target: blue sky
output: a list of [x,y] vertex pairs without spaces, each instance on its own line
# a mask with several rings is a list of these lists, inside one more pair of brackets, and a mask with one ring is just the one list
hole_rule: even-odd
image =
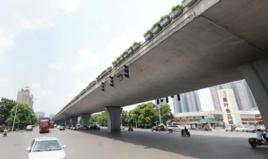
[[29,85],[34,96],[34,107],[35,111],[42,111],[48,113],[54,113],[58,111],[67,103],[103,70],[107,67],[111,65],[112,61],[135,41],[142,41],[144,32],[151,27],[154,22],[158,21],[161,16],[167,14],[170,10],[172,6],[181,2],[181,0],[137,0],[133,1],[119,0],[108,1],[78,0],[11,0],[7,1],[1,0],[0,15],[0,96],[15,99],[18,90]]

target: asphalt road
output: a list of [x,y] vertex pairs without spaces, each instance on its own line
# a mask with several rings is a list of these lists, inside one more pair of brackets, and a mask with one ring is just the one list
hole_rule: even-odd
[[268,147],[260,147],[255,150],[252,150],[247,143],[247,137],[254,135],[255,134],[241,133],[207,132],[192,132],[192,136],[189,138],[181,137],[178,133],[170,134],[163,132],[152,132],[145,130],[136,130],[130,133],[125,131],[119,134],[109,134],[106,130],[96,131],[89,131],[85,132],[69,130],[61,131],[54,129],[48,134],[39,134],[37,130],[30,132],[20,131],[22,132],[9,133],[7,138],[0,137],[0,159],[23,159],[27,158],[26,148],[34,137],[43,136],[55,136],[60,140],[62,144],[67,145],[65,149],[68,159],[150,159],[200,159],[268,159]]

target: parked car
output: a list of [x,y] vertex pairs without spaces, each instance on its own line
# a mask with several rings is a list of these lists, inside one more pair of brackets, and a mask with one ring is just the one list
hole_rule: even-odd
[[61,145],[57,138],[53,137],[39,137],[34,139],[33,139],[30,146],[26,149],[28,152],[28,159],[42,159],[46,158],[53,159],[65,159],[66,157],[66,155],[64,151],[65,145]]
[[84,125],[80,127],[80,130],[89,130],[90,128],[90,126]]
[[76,127],[75,126],[71,126],[70,129],[72,130],[76,130]]
[[77,131],[78,130],[81,129],[81,125],[79,124],[78,123],[75,127]]
[[251,125],[246,128],[246,132],[250,132],[255,133],[256,131],[256,126],[252,125]]
[[94,124],[90,126],[89,129],[92,130],[100,130],[100,126],[98,124]]
[[57,128],[61,131],[64,130],[65,130],[65,126],[61,125]]
[[27,125],[26,127],[26,131],[32,131],[33,130],[33,126],[31,125]]
[[240,125],[236,127],[235,130],[237,132],[246,132],[247,131],[247,127],[243,125]]

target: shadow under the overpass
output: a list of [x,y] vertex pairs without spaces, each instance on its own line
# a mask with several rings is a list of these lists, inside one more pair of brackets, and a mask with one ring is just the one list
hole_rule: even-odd
[[254,150],[248,145],[246,138],[236,138],[213,136],[193,135],[189,138],[181,137],[179,133],[175,133],[171,134],[166,132],[153,132],[140,130],[132,132],[123,131],[120,133],[110,133],[105,129],[101,129],[101,131],[79,131],[82,133],[87,133],[92,135],[96,135],[101,137],[105,137],[114,140],[118,140],[123,142],[135,144],[144,146],[144,149],[157,149],[165,151],[170,152],[189,157],[203,159],[224,159],[226,158],[231,159],[235,159],[239,158],[248,159],[254,158],[255,159],[267,159],[268,155],[268,147],[259,147]]

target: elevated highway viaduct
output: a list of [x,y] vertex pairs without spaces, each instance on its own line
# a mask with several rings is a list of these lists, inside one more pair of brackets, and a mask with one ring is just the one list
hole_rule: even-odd
[[[77,116],[81,116],[86,122],[90,114],[107,109],[109,117],[109,131],[119,131],[121,108],[125,106],[154,99],[207,87],[236,80],[246,79],[252,91],[266,126],[268,129],[268,30],[267,32],[268,24],[268,1],[260,0],[199,0],[189,7],[185,8],[182,15],[174,20],[151,39],[144,42],[141,47],[134,55],[127,59],[117,66],[112,68],[111,72],[89,89],[87,89],[80,95],[61,110],[55,117],[55,121],[65,121],[75,123]],[[122,75],[124,66],[128,66],[130,78],[126,78]],[[109,86],[109,76],[113,77],[114,86]]]

